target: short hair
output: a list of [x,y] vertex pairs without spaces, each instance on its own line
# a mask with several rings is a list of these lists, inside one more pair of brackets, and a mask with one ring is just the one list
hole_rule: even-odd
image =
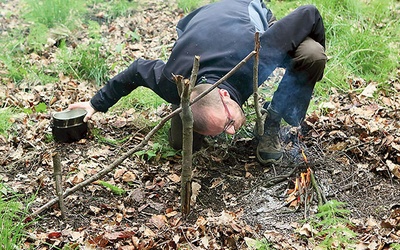
[[[218,105],[220,100],[218,91],[217,87],[204,96],[191,106],[192,111],[193,115],[193,130],[196,132],[201,134],[206,132],[208,129],[208,122],[209,120],[208,115],[210,110]],[[199,84],[193,88],[191,97],[193,99],[211,87],[212,87],[212,84]]]

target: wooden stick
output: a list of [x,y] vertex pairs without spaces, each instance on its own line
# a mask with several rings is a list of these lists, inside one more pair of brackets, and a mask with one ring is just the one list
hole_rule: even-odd
[[259,32],[255,32],[255,51],[256,53],[254,58],[253,75],[253,92],[254,102],[256,117],[256,131],[253,132],[257,133],[260,136],[264,134],[264,123],[260,109],[259,101],[258,84],[258,76],[259,56],[260,43],[259,38]]
[[181,208],[182,214],[186,217],[190,212],[190,207],[192,191],[192,165],[193,131],[193,117],[192,112],[190,106],[190,97],[192,89],[195,84],[197,80],[197,73],[198,75],[200,57],[195,55],[190,81],[186,81],[181,85],[183,90],[181,98],[182,115],[183,137],[183,147],[182,154],[183,158],[182,162],[181,185]]
[[53,162],[54,176],[56,191],[57,196],[59,200],[60,201],[58,201],[61,212],[61,215],[62,219],[65,219],[66,213],[66,209],[64,203],[63,197],[62,180],[62,168],[59,154],[57,153],[59,152],[54,152],[52,156]]
[[[151,137],[161,128],[165,125],[165,123],[169,120],[175,115],[181,112],[182,108],[180,107],[172,112],[161,120],[145,137],[138,145],[131,149],[113,162],[112,164],[105,168],[101,171],[95,174],[91,177],[69,189],[65,190],[62,196],[64,198],[70,195],[80,189],[99,179],[115,169],[120,164],[127,158],[144,147],[148,142]],[[193,100],[190,104],[191,105],[199,100],[224,81],[232,75],[252,57],[255,53],[255,51],[252,51],[240,62],[231,70],[210,88],[203,92]],[[30,215],[31,218],[35,217],[48,208],[55,204],[59,200],[59,196],[49,201],[44,205],[39,208]]]

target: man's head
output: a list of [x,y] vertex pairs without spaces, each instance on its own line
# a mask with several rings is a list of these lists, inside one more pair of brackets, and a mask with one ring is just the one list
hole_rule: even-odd
[[[202,98],[191,106],[193,114],[193,121],[194,119],[193,127],[194,131],[201,134],[214,136],[222,133],[233,134],[245,123],[245,116],[240,106],[234,101],[230,97],[229,93],[223,89],[216,88]],[[212,86],[211,84],[201,84],[194,87],[191,96],[192,99],[200,94]]]

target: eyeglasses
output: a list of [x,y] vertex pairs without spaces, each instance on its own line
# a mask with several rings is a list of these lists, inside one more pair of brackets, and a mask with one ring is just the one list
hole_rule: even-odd
[[223,133],[227,131],[228,129],[234,125],[235,121],[232,117],[230,112],[226,104],[223,99],[223,97],[221,93],[219,93],[220,95],[221,101],[224,107],[227,114],[227,121],[222,132]]

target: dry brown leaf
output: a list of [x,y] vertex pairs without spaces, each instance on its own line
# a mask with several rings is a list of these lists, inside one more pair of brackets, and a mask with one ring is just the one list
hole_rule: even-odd
[[200,184],[196,182],[192,182],[192,188],[191,203],[193,203],[194,204],[201,188],[201,185]]
[[223,184],[224,180],[220,178],[216,178],[218,179],[215,179],[212,183],[210,188],[215,188]]
[[319,232],[315,230],[310,224],[307,223],[303,225],[298,231],[300,235],[305,235],[303,236],[311,237]]
[[156,235],[150,228],[146,227],[144,230],[143,235],[144,233],[144,236],[151,238],[152,238]]
[[150,219],[150,223],[154,224],[158,229],[159,229],[163,228],[166,224],[167,221],[166,216],[162,215],[152,215],[152,217]]
[[167,176],[169,180],[170,180],[175,183],[179,183],[180,181],[180,176],[176,174],[171,174]]
[[72,184],[75,185],[82,182],[85,178],[85,173],[81,171],[82,172],[79,172],[75,175],[69,178],[67,181]]
[[330,151],[344,151],[342,150],[346,149],[347,145],[347,143],[343,141],[341,142],[339,142],[335,144],[328,146],[327,150],[328,149]]
[[101,211],[101,208],[94,206],[89,206],[90,210],[96,215]]
[[394,163],[390,160],[387,160],[386,163],[389,169],[394,176],[400,179],[400,165]]
[[207,218],[206,220],[203,216],[199,216],[198,219],[197,219],[195,224],[199,226],[203,226],[207,224]]
[[114,175],[114,179],[118,179],[128,170],[125,168],[119,168],[115,170]]
[[174,216],[178,214],[178,211],[170,211],[172,212],[168,212],[166,215],[166,217],[168,217],[169,218]]
[[122,177],[122,180],[125,182],[132,182],[136,180],[136,176],[133,172],[129,171],[127,172],[125,172]]

